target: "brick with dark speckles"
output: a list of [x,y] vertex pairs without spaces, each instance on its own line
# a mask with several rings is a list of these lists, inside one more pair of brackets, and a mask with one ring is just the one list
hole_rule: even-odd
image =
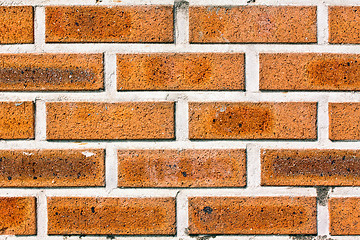
[[332,140],[339,140],[337,141],[346,140],[360,140],[360,103],[348,102],[343,103],[329,103],[329,138]]
[[330,198],[328,207],[329,211],[330,225],[330,235],[360,235],[360,218],[359,214],[360,198],[356,197],[349,197],[347,198]]
[[176,235],[175,198],[104,198],[78,197],[52,197],[48,199],[48,233],[51,235],[70,235],[74,234],[89,235]]
[[316,220],[317,208],[315,197],[191,197],[189,200],[189,233],[192,234],[288,234],[316,234],[317,230]]
[[360,43],[360,6],[330,6],[328,11],[329,11],[328,15],[329,19],[329,43],[338,44],[356,44]]

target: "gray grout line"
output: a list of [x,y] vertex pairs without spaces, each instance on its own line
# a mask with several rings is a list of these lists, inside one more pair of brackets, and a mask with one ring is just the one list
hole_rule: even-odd
[[180,189],[179,191],[176,198],[176,215],[177,233],[177,237],[186,237],[188,236],[187,232],[188,222],[188,202],[187,197]]
[[35,43],[34,43],[36,51],[40,52],[44,49],[45,43],[45,8],[43,7],[35,7],[34,12],[34,37]]
[[116,54],[105,52],[104,55],[104,84],[105,92],[106,96],[110,98],[114,97],[117,93],[117,88],[116,69]]
[[109,193],[115,189],[117,188],[118,178],[118,168],[117,151],[116,146],[115,148],[113,144],[107,144],[105,155],[105,181],[106,189]]
[[179,141],[188,141],[189,139],[189,131],[188,122],[189,118],[188,109],[188,103],[186,99],[187,98],[182,98],[180,97],[176,103],[175,108],[175,130],[176,140]]
[[36,142],[41,141],[45,141],[46,139],[46,106],[45,101],[40,99],[36,99],[35,102],[35,140]]
[[261,169],[260,152],[260,148],[255,144],[248,144],[246,148],[246,164],[247,176],[246,174],[247,182],[247,188],[253,189],[261,187]]
[[249,46],[247,51],[245,53],[245,75],[246,93],[255,92],[259,92],[259,54],[254,50],[252,46]]
[[40,237],[46,237],[47,235],[47,201],[45,192],[43,190],[38,193],[36,201],[37,201],[37,236]]
[[318,36],[317,34],[318,40],[318,44],[323,45],[327,45],[328,43],[328,6],[324,4],[321,4],[317,6],[317,28]]
[[329,101],[328,103],[328,99],[325,95],[318,103],[318,116],[317,120],[318,134],[318,140],[321,145],[327,145],[331,143],[331,141],[329,139],[329,122],[328,107]]
[[178,45],[185,45],[189,44],[189,4],[187,1],[183,0],[177,0],[175,1],[174,14],[174,19],[175,35],[174,33],[175,39],[175,44]]

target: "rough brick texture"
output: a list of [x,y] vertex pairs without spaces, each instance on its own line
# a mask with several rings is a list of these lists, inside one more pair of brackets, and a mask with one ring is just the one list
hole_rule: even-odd
[[329,42],[335,44],[342,44],[347,43],[352,44],[356,44],[360,43],[360,16],[359,11],[360,13],[360,8],[358,5],[357,7],[353,6],[348,7],[344,6],[330,6],[328,12],[329,10]]
[[317,115],[316,110],[316,103],[249,103],[211,102],[209,103],[190,103],[189,106],[189,134],[191,139],[316,139],[316,119]]
[[36,235],[36,214],[35,203],[36,201],[34,197],[0,197],[0,235]]
[[0,9],[0,44],[17,44],[34,43],[34,18],[33,7],[27,6],[2,6]]
[[126,102],[118,103],[72,102],[52,102],[46,104],[47,110],[47,139],[53,140],[58,139],[96,139],[100,140],[107,139],[174,139],[174,104],[169,102]]
[[262,176],[261,184],[267,186],[360,186],[360,151],[352,150],[328,150],[308,149],[304,150],[296,149],[287,150],[281,149],[277,150],[273,149],[263,149],[261,152],[261,168]]
[[105,179],[104,160],[104,151],[94,149],[72,150],[0,150],[0,187],[58,187],[93,186],[104,186]]
[[83,90],[98,90],[103,89],[104,84],[103,67],[103,59],[102,54],[0,54],[0,91],[50,91]]
[[215,6],[199,6],[195,7],[190,7],[190,41],[193,43],[313,43],[317,41],[316,32],[316,7],[274,6],[231,6],[227,7]]
[[0,102],[0,139],[34,139],[34,106],[33,102]]
[[353,198],[331,198],[329,201],[330,226],[330,231],[331,235],[360,235],[360,228],[359,221],[360,223],[359,210],[360,198],[351,197]]
[[329,138],[332,140],[360,140],[360,103],[329,103]]
[[173,10],[172,6],[114,6],[110,7],[98,6],[51,6],[46,8],[46,42],[139,42],[173,42]]
[[238,53],[234,54],[212,53],[187,53],[185,54],[161,53],[155,54],[125,54],[117,55],[117,84],[118,90],[244,90],[245,79],[244,78],[244,54]]
[[192,234],[316,234],[316,199],[309,197],[194,197],[189,199],[189,233]]
[[316,90],[345,91],[349,91],[360,90],[360,83],[359,79],[360,75],[360,55],[356,54],[321,54],[311,53],[303,54],[299,53],[285,54],[278,53],[276,54],[260,54],[260,90],[297,90],[312,91]]
[[119,187],[242,187],[246,185],[246,170],[245,165],[246,161],[245,150],[232,150],[227,150],[134,150],[118,150],[119,167],[119,176],[118,183]]
[[175,220],[175,198],[103,198],[53,197],[48,199],[48,232],[50,235],[65,234],[117,235],[173,235],[176,233]]

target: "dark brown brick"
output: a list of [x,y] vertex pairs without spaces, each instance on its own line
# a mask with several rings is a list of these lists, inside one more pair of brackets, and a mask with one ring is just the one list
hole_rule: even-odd
[[46,42],[126,42],[148,42],[154,43],[159,42],[170,43],[174,41],[173,32],[173,6],[153,6],[52,6],[46,7]]
[[316,234],[317,230],[316,221],[316,198],[310,197],[194,197],[189,199],[189,233],[192,234],[282,234]]
[[234,150],[235,149],[217,150],[187,150],[118,150],[119,167],[118,165],[119,173],[118,186],[121,187],[242,187],[246,185],[246,155],[244,149]]
[[0,91],[57,91],[100,90],[104,88],[103,63],[103,58],[101,54],[0,54]]
[[176,233],[175,216],[175,198],[101,198],[59,197],[48,198],[48,234],[53,235],[85,234],[98,235],[173,235]]
[[317,41],[316,14],[316,7],[280,6],[228,6],[224,7],[216,6],[196,6],[190,8],[190,42],[193,43],[313,43]]
[[272,103],[264,102],[260,103],[240,102],[208,102],[204,103],[189,103],[189,114],[190,118],[189,125],[189,131],[190,139],[317,139],[316,127],[317,107],[316,103],[297,102],[281,103]]
[[113,103],[91,102],[50,102],[46,104],[47,112],[47,139],[54,140],[66,140],[87,139],[91,140],[120,139],[174,139],[174,104],[171,102],[123,102]]
[[93,186],[104,186],[105,176],[104,155],[104,150],[92,149],[73,150],[68,149],[66,150],[0,150],[0,187],[38,187]]
[[156,53],[154,54],[121,54],[117,55],[117,84],[118,90],[244,90],[245,79],[244,76],[244,53],[162,53]]

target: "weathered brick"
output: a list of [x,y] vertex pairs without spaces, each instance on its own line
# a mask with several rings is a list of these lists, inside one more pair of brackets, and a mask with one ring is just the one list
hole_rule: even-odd
[[176,233],[175,200],[174,198],[101,198],[59,197],[52,197],[48,199],[48,231],[49,235],[64,234],[120,235],[173,235]]
[[46,42],[153,42],[163,42],[168,43],[173,42],[173,6],[152,6],[52,6],[46,7]]
[[190,139],[316,139],[317,135],[316,131],[317,103],[296,102],[284,103],[274,103],[264,102],[260,103],[240,102],[236,103],[228,102],[214,102],[194,103],[189,103],[189,114],[190,118],[189,125],[189,133]]
[[198,6],[194,7],[190,7],[190,42],[195,43],[313,43],[317,41],[316,12],[316,7],[280,6],[229,6],[224,7],[216,6]]
[[260,54],[260,90],[325,90],[342,91],[346,90],[349,91],[360,90],[360,54],[330,54],[308,53],[303,54],[295,53],[278,53],[276,54]]
[[356,150],[342,150],[328,149],[324,150],[314,149],[307,149],[303,150],[299,149],[263,149],[261,152],[261,184],[267,186],[360,186],[360,151]]
[[119,167],[118,165],[119,173],[118,186],[121,187],[241,187],[246,185],[246,155],[244,149],[232,150],[234,149],[218,150],[203,150],[118,150]]
[[84,139],[94,140],[115,139],[174,139],[174,103],[170,102],[123,102],[113,103],[91,102],[46,102],[47,114],[47,139],[56,140],[65,139],[69,140]]
[[310,197],[194,197],[189,199],[189,233],[192,234],[316,234],[317,230],[316,221],[316,198]]
[[34,106],[33,102],[0,102],[0,139],[34,139]]
[[360,198],[356,197],[351,197],[349,198],[330,198],[329,200],[330,234],[333,235],[360,235],[360,218],[359,214]]
[[0,197],[0,234],[5,235],[36,235],[36,214],[35,197]]
[[0,44],[13,44],[34,43],[34,26],[33,7],[29,6],[0,6]]
[[155,54],[121,54],[117,55],[117,84],[118,90],[244,90],[244,53],[157,53]]
[[103,58],[101,54],[0,54],[0,91],[57,91],[80,90],[98,90],[103,89]]
[[0,150],[0,187],[58,187],[93,186],[104,186],[105,176],[104,167],[104,150],[93,149],[71,150]]
[[329,103],[329,138],[332,140],[360,140],[360,103]]
[[360,43],[360,6],[351,6],[347,7],[343,6],[330,6],[328,12],[329,10],[329,42],[336,44],[344,44],[342,43],[351,44],[355,44]]

